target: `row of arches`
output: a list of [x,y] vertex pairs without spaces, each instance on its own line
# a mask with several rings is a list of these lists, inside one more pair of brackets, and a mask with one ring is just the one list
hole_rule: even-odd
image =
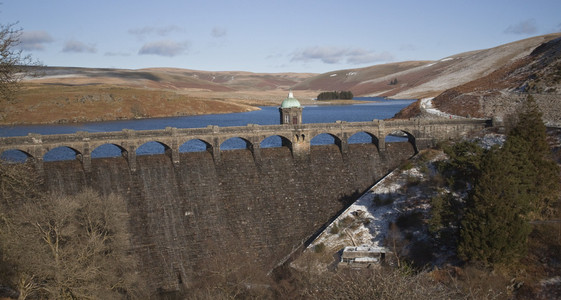
[[[61,146],[50,150],[42,156],[42,161],[49,161],[72,160],[83,154],[78,150],[68,146]],[[106,143],[91,150],[91,158],[119,157],[126,155],[127,149],[118,144]],[[170,146],[158,141],[150,141],[141,145],[135,149],[136,155],[145,155],[162,154],[171,151]],[[212,151],[212,143],[200,139],[193,139],[179,145],[179,153],[190,152]],[[251,149],[253,146],[249,140],[239,137],[234,137],[226,140],[219,145],[220,150],[224,151],[244,149]],[[0,159],[13,162],[24,162],[28,159],[33,157],[31,154],[19,149],[9,149],[0,153]],[[271,148],[287,146],[291,147],[291,141],[284,136],[274,135],[265,138],[259,143],[258,147],[263,148]],[[379,147],[379,142],[377,137],[367,132],[357,132],[347,139],[348,144],[372,143]],[[319,146],[324,145],[337,144],[341,142],[339,137],[328,133],[322,133],[313,137],[310,141],[310,146]],[[408,141],[406,135],[399,136],[398,132],[385,137],[385,143],[393,142]],[[298,136],[298,140],[306,138],[303,136]]]

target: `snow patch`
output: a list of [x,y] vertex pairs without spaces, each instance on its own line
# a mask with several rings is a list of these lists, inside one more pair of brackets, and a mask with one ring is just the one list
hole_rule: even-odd
[[367,245],[371,247],[385,247],[384,243],[388,235],[390,222],[395,221],[400,214],[411,209],[409,207],[411,204],[407,196],[402,193],[402,189],[407,183],[407,178],[424,176],[416,167],[406,171],[400,170],[395,170],[382,179],[372,187],[358,199],[337,218],[309,245],[307,249],[312,249],[317,245],[323,243],[327,248],[332,249],[343,248],[350,245],[356,246],[361,245]]
[[561,276],[557,276],[555,277],[549,278],[541,281],[541,284],[544,285],[548,285],[561,284]]
[[430,98],[425,98],[421,99],[421,104],[420,102],[421,109],[427,113],[441,117],[449,118],[451,119],[462,118],[464,117],[457,116],[443,112],[433,107],[432,101],[435,97],[428,97]]
[[478,142],[479,146],[480,146],[485,149],[490,149],[492,146],[497,145],[503,145],[507,137],[503,134],[498,134],[491,133],[484,135]]
[[69,78],[86,78],[88,77],[83,75],[69,74],[66,74],[62,75],[49,75],[38,77],[29,76],[25,76],[25,79],[28,80],[37,80],[50,79]]

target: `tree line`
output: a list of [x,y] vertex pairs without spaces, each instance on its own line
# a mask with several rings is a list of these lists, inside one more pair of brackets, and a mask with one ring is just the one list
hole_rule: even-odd
[[317,100],[335,100],[339,99],[344,100],[349,100],[353,99],[354,95],[351,91],[333,91],[329,92],[323,92],[319,94],[318,93]]

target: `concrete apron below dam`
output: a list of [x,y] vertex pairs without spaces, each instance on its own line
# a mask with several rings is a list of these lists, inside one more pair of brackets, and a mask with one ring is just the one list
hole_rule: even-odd
[[44,162],[45,187],[50,191],[75,194],[88,185],[105,196],[112,193],[120,195],[126,199],[133,251],[139,262],[139,270],[153,294],[179,291],[191,287],[209,274],[234,265],[237,269],[266,274],[296,248],[301,245],[376,182],[406,159],[415,154],[415,146],[408,142],[387,143],[385,151],[381,151],[373,144],[351,144],[345,156],[336,145],[312,146],[308,158],[294,158],[287,147],[261,149],[261,159],[258,165],[248,149],[222,151],[220,164],[216,164],[210,152],[181,153],[180,164],[175,164],[165,155],[137,156],[137,170],[130,169],[125,158],[108,158],[92,159],[91,170],[85,171],[79,161]]

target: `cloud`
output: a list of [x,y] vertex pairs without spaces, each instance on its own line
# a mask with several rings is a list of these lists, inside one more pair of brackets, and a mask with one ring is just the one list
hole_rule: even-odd
[[508,26],[504,31],[504,33],[510,34],[525,35],[535,34],[537,31],[536,21],[533,19],[529,19],[519,22],[519,23]]
[[118,52],[107,52],[103,55],[106,56],[110,57],[119,56],[124,57],[132,55],[130,53]]
[[339,62],[344,56],[346,50],[340,48],[332,47],[323,47],[315,46],[317,47],[312,47],[302,50],[296,51],[293,55],[291,61],[303,61],[305,62],[313,60],[320,60],[325,63],[330,64],[334,64]]
[[45,31],[23,31],[20,37],[20,41],[19,48],[23,50],[29,51],[38,50],[44,50],[44,44],[53,42],[53,38]]
[[328,46],[322,47],[317,46],[315,47],[310,47],[303,50],[299,50],[292,54],[291,61],[303,61],[305,62],[314,60],[318,60],[328,64],[335,64],[344,61],[351,64],[361,64],[392,60],[393,56],[387,52],[378,53],[358,48],[352,49],[348,49]]
[[180,27],[174,25],[171,25],[167,26],[147,26],[140,28],[129,29],[128,31],[130,34],[135,35],[140,38],[142,38],[149,35],[166,36],[173,32],[182,32],[185,30]]
[[179,43],[174,41],[165,40],[161,41],[147,43],[141,47],[138,53],[142,55],[147,55],[147,54],[164,56],[171,57],[179,55],[184,53],[188,50],[189,46],[189,42]]
[[86,53],[95,53],[98,51],[97,50],[94,45],[88,45],[82,42],[75,40],[71,40],[66,42],[62,50],[64,52]]
[[212,37],[217,38],[223,37],[226,36],[227,32],[228,31],[224,28],[218,27],[214,27],[211,32]]

